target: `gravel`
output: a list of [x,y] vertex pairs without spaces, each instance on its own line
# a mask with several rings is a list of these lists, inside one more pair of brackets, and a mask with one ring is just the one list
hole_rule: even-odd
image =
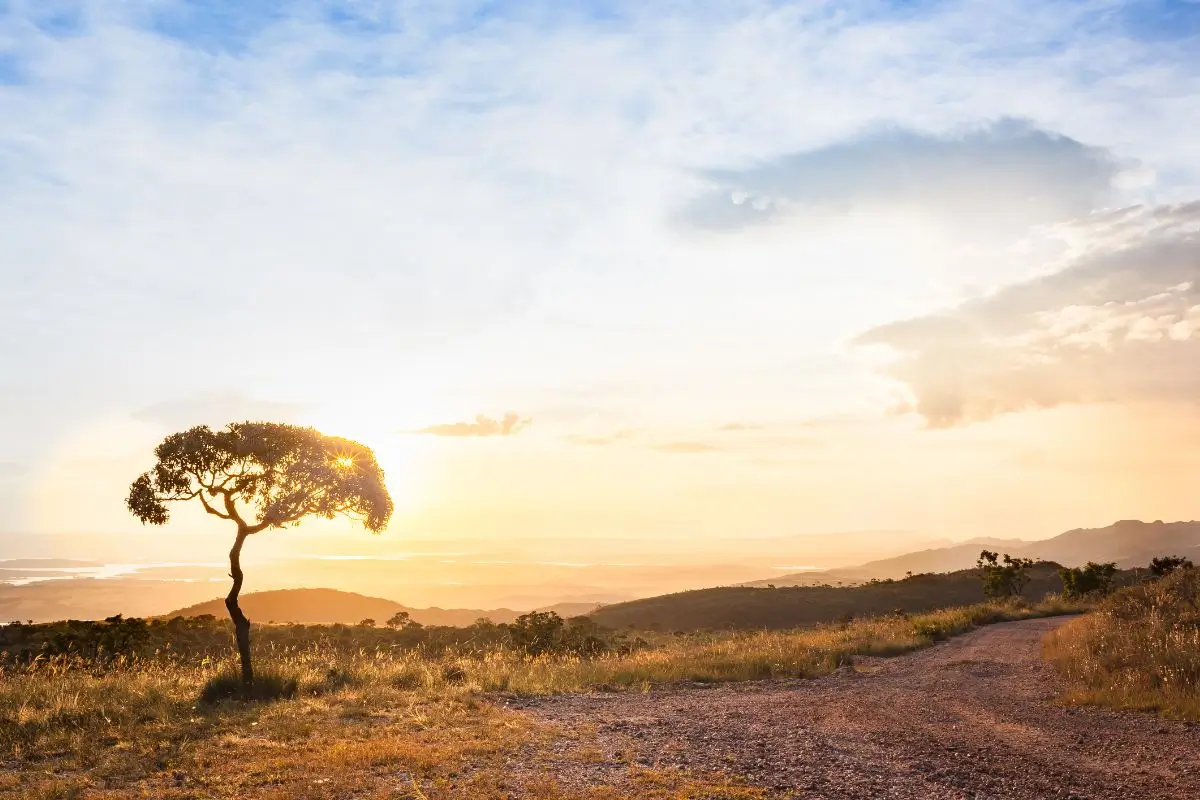
[[584,768],[563,763],[559,781],[576,786],[620,785],[628,779],[628,763],[700,774],[725,774],[770,791],[771,796],[811,798],[872,798],[1069,800],[1200,798],[1200,726],[1145,714],[1067,707],[1056,701],[1062,688],[1053,669],[1040,659],[1040,639],[1064,620],[1058,618],[992,625],[908,656],[890,659],[859,659],[857,665],[822,679],[679,687],[644,693],[598,693],[510,701],[509,705],[572,730],[590,730],[603,757]]

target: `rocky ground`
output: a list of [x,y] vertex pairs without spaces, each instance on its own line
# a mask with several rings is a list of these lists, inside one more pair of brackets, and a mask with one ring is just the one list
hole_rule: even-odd
[[1200,798],[1200,725],[1162,720],[1152,715],[1067,707],[1056,701],[1061,689],[1054,671],[1040,658],[1040,638],[1063,621],[1060,617],[993,625],[909,656],[892,659],[862,659],[855,667],[818,680],[675,688],[642,694],[599,693],[510,701],[512,705],[571,730],[592,731],[600,757],[585,767],[564,762],[563,781],[580,785],[618,784],[627,779],[630,760],[651,767],[730,775],[784,798],[1010,798],[1022,800]]

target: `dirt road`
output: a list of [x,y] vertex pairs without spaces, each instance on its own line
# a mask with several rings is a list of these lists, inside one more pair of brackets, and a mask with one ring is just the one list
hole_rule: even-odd
[[[781,796],[808,798],[1015,798],[1033,800],[1060,798],[1139,800],[1154,798],[1200,798],[1200,726],[1163,720],[1151,715],[1065,707],[1055,702],[1060,687],[1054,672],[1040,659],[1040,638],[1064,621],[1060,618],[993,625],[909,656],[860,663],[857,669],[817,680],[670,689],[643,694],[598,693],[521,702],[532,713],[574,728],[594,726],[605,755],[633,752],[643,765],[732,774]],[[591,784],[621,781],[623,766],[598,764],[576,780]]]

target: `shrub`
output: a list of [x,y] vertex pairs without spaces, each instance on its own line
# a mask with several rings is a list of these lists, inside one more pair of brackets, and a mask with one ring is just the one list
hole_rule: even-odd
[[509,642],[514,648],[527,655],[535,657],[546,654],[567,654],[585,657],[595,657],[626,644],[624,637],[618,636],[612,631],[597,624],[588,617],[576,617],[566,621],[553,612],[534,612],[519,616],[511,625],[498,626],[507,631]]
[[447,664],[442,671],[442,678],[446,683],[453,684],[459,684],[465,682],[468,677],[467,671],[460,666],[455,664]]
[[534,656],[557,650],[565,622],[557,613],[535,611],[519,616],[508,628],[512,643],[516,648]]
[[1149,566],[1151,572],[1155,577],[1160,578],[1170,574],[1178,569],[1194,569],[1193,561],[1185,557],[1173,556],[1163,556],[1152,559]]
[[1063,583],[1063,596],[1071,600],[1085,597],[1104,597],[1112,592],[1115,575],[1118,570],[1115,562],[1099,563],[1089,561],[1083,568],[1060,568],[1058,573]]

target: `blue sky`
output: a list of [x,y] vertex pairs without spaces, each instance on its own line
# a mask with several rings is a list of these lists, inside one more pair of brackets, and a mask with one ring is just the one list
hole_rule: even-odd
[[[685,530],[698,517],[715,533],[750,519],[816,529],[902,526],[951,533],[997,508],[996,526],[1083,524],[1064,512],[1012,510],[1020,476],[1006,473],[989,493],[964,485],[959,503],[929,511],[944,482],[1037,452],[1044,485],[1068,497],[1092,496],[1104,481],[1078,469],[1070,435],[1043,454],[1046,419],[1060,431],[1087,430],[1096,414],[1131,414],[1110,427],[1132,437],[1145,404],[1165,403],[1190,427],[1191,289],[1191,221],[1170,209],[1200,197],[1200,3],[732,3],[78,2],[0,2],[0,464],[0,532],[124,527],[121,485],[170,426],[267,415],[317,424],[375,442],[412,488],[413,525],[435,527],[464,496],[480,520],[529,507],[550,488],[563,500],[547,531],[618,502],[629,506],[622,530]],[[1191,465],[1171,467],[1170,488],[1115,497],[1093,516],[1186,516]],[[512,411],[533,421],[516,435],[438,442],[405,430],[464,430]],[[86,485],[77,514],[48,508],[59,489]],[[866,473],[856,465],[883,442],[896,457]],[[1146,211],[1113,224],[1096,214],[1135,203]],[[908,479],[914,454],[931,460],[927,485]],[[927,331],[966,330],[951,349]],[[1115,458],[1121,444],[1097,444],[1096,463]],[[694,497],[714,497],[707,512],[688,510]],[[882,497],[870,510],[850,498]]]

